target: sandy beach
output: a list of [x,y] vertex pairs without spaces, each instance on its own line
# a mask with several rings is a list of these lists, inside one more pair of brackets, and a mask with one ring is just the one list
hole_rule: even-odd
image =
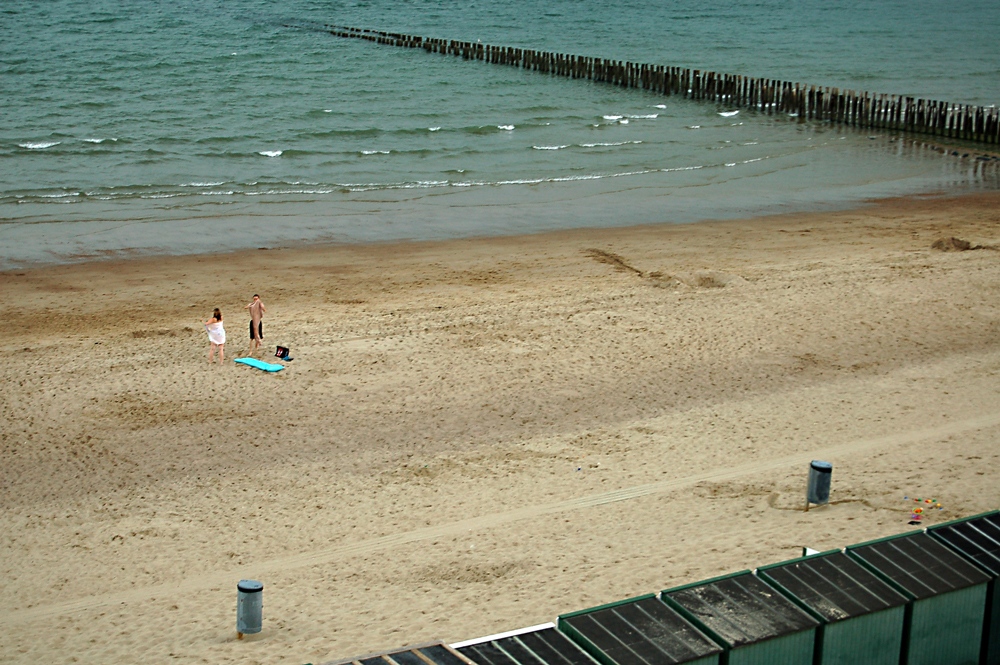
[[[434,640],[452,642],[553,620],[559,614],[794,557],[806,546],[824,550],[909,530],[910,497],[933,497],[943,505],[924,520],[931,524],[1000,507],[1000,205],[1000,194],[895,198],[850,211],[471,240],[256,250],[232,254],[111,260],[0,273],[6,361],[0,371],[0,572],[6,599],[0,614],[0,663],[314,663]],[[295,359],[273,375],[231,362],[248,348],[244,306],[255,292],[265,301],[265,360],[281,343]],[[238,641],[235,626],[236,583],[243,577],[264,582],[264,632]],[[811,458],[834,464],[832,504],[803,512],[807,468]],[[225,365],[208,365],[204,320],[219,306],[229,338]],[[941,251],[932,244],[950,236],[970,242],[969,251]]]

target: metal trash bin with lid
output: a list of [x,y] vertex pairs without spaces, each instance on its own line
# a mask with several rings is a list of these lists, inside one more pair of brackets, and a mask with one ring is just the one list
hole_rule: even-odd
[[986,603],[980,661],[981,665],[1000,665],[1000,592],[997,581],[1000,576],[1000,510],[934,526],[928,529],[928,534],[946,544],[957,552],[976,564],[992,578],[987,586]]
[[823,622],[818,631],[816,665],[899,665],[907,605],[909,599],[876,574],[840,550],[835,550],[758,568],[757,575],[781,591],[793,601]]
[[603,665],[717,665],[723,649],[701,630],[684,618],[679,613],[656,598],[655,593],[558,616],[558,625],[560,630],[576,642]]
[[832,475],[832,465],[828,462],[817,460],[813,460],[810,465],[807,487],[806,510],[808,511],[810,504],[822,505],[829,503]]
[[263,584],[256,580],[249,580],[245,579],[239,581],[237,587],[237,632],[239,639],[245,634],[254,634],[262,631],[262,612]]
[[660,597],[726,649],[727,665],[813,665],[816,630],[820,624],[818,620],[748,570],[663,591]]
[[599,665],[596,660],[565,635],[556,629],[553,622],[452,644],[450,647],[479,665]]
[[989,576],[977,567],[936,539],[922,532],[894,536],[847,547],[848,554],[869,567],[910,597],[903,646],[903,665],[978,665],[985,609],[985,600]]

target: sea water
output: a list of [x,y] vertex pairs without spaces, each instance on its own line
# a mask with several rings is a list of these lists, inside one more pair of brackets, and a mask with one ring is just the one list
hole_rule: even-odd
[[526,233],[559,228],[692,221],[848,205],[864,199],[918,192],[998,188],[996,169],[932,149],[933,140],[838,127],[602,84],[332,36],[323,25],[332,24],[762,77],[982,105],[1000,102],[1000,3],[990,1],[780,2],[772,0],[693,1],[497,0],[489,2],[446,0],[177,0],[168,4],[149,0],[5,0],[0,13],[0,267],[137,253],[182,253],[308,242],[352,242]]

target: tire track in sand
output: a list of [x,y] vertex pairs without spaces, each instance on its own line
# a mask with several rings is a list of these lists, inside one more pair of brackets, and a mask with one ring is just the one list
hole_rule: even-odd
[[58,616],[147,600],[226,585],[239,578],[266,578],[268,573],[330,563],[338,559],[368,554],[400,545],[461,534],[540,516],[589,508],[672,491],[701,482],[728,480],[748,475],[806,463],[817,458],[833,459],[848,454],[941,439],[966,432],[1000,426],[1000,413],[992,413],[957,421],[936,427],[893,434],[872,439],[865,439],[745,464],[686,477],[655,482],[551,503],[526,506],[512,510],[484,515],[449,523],[400,532],[325,549],[277,558],[247,566],[190,577],[179,582],[162,583],[23,609],[0,612],[0,625],[18,624]]

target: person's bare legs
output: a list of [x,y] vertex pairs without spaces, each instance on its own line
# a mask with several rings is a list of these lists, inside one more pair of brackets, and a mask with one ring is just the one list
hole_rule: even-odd
[[210,343],[209,349],[208,352],[208,363],[210,364],[213,362],[213,358],[214,352],[216,346],[214,343]]
[[224,361],[224,344],[218,345],[219,364],[222,365]]

